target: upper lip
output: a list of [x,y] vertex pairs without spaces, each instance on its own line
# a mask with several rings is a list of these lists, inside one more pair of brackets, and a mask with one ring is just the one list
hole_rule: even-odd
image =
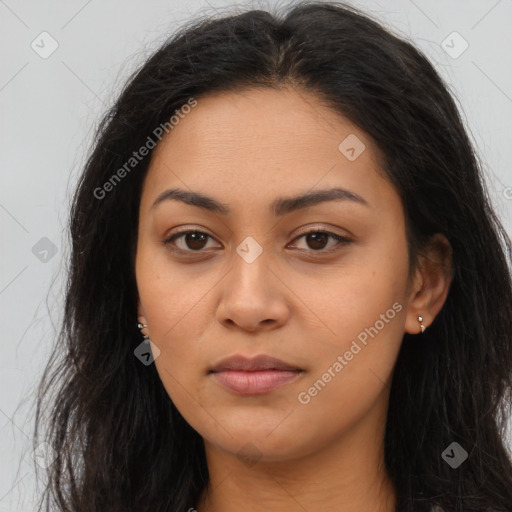
[[286,363],[276,358],[266,355],[260,355],[253,358],[249,358],[239,355],[235,355],[222,360],[209,371],[212,372],[218,372],[228,370],[250,371],[273,370],[281,370],[296,371],[301,369],[295,366]]

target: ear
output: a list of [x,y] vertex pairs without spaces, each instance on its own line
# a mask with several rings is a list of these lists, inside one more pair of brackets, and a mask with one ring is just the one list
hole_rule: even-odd
[[427,328],[432,323],[444,304],[452,281],[453,271],[452,249],[450,243],[444,235],[439,233],[432,236],[426,248],[419,257],[418,266],[412,281],[412,285],[410,289],[405,327],[406,332],[412,334],[422,333],[418,316],[423,318],[422,324]]

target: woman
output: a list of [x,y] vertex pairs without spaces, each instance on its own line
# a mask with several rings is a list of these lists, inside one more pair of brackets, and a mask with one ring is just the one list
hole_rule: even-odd
[[510,399],[512,360],[512,292],[509,266],[510,242],[489,202],[475,154],[447,87],[421,52],[351,6],[310,2],[293,5],[282,17],[259,11],[196,22],[172,37],[133,76],[102,123],[78,187],[71,212],[72,253],[64,321],[57,351],[67,350],[61,362],[53,358],[41,387],[35,434],[52,388],[58,393],[50,411],[48,441],[58,454],[50,468],[45,510],[80,511],[289,511],[296,510],[453,511],[512,510],[512,466],[503,435]]

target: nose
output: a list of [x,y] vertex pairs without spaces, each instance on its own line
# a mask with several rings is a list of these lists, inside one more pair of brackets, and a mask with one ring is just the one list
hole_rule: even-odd
[[251,332],[262,330],[272,330],[281,326],[286,322],[290,314],[289,303],[287,299],[288,289],[278,276],[279,270],[263,254],[255,260],[249,263],[237,255],[234,258],[233,266],[224,278],[217,312],[217,320],[226,327],[232,329],[236,328]]

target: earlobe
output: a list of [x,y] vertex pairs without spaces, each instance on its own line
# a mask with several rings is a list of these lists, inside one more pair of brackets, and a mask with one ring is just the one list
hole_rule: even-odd
[[426,331],[429,326],[433,320],[430,320],[428,316],[425,316],[425,314],[419,313],[415,310],[410,310],[407,315],[405,326],[405,332],[412,334],[421,334]]

